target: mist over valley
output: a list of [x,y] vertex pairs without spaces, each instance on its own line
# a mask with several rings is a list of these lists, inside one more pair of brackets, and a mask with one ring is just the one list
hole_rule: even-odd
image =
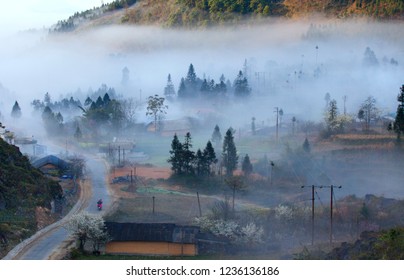
[[[46,30],[28,31],[4,37],[0,46],[0,122],[17,137],[37,139],[39,144],[50,147],[59,146],[60,154],[93,153],[106,159],[110,167],[109,180],[124,180],[111,185],[115,209],[107,218],[120,222],[166,222],[189,223],[195,216],[201,218],[188,193],[202,192],[204,212],[218,219],[235,219],[243,226],[253,220],[270,238],[269,250],[288,250],[310,242],[311,187],[316,186],[317,237],[322,243],[327,241],[330,186],[336,187],[334,195],[340,224],[335,226],[335,240],[357,239],[361,231],[402,225],[402,218],[394,216],[394,209],[400,209],[404,197],[402,149],[398,140],[401,134],[396,116],[400,94],[404,94],[404,25],[401,21],[379,22],[362,19],[337,20],[315,17],[308,19],[270,19],[202,29],[171,28],[154,26],[110,25],[79,29],[73,32],[50,33]],[[145,177],[134,187],[126,181],[135,166],[165,169],[163,178]],[[174,140],[177,135],[182,148],[190,140],[193,159],[188,166],[176,167]],[[234,139],[238,160],[229,176],[223,140],[229,131]],[[151,217],[146,203],[152,190],[154,198],[167,200],[168,209]],[[207,157],[210,147],[210,142],[216,154],[205,171],[198,162],[198,148],[200,158]],[[238,188],[225,180],[234,176],[243,178],[245,186]],[[20,150],[32,159],[37,156],[30,146],[20,146]],[[238,212],[235,218],[230,210],[231,196]],[[214,136],[215,126],[220,128],[221,138],[215,143]],[[187,210],[181,212],[169,203],[181,203]],[[252,171],[244,166],[247,155]],[[14,113],[17,101],[20,113]],[[201,219],[198,225],[203,227],[205,221]],[[264,254],[261,249],[254,247],[257,252]],[[136,201],[139,209],[132,209]],[[122,148],[129,143],[133,148]],[[285,237],[289,229],[292,235]]]

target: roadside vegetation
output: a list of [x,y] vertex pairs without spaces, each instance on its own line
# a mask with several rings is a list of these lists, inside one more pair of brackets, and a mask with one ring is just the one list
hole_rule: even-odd
[[0,138],[0,257],[2,257],[10,250],[22,240],[34,234],[36,231],[58,219],[59,214],[51,212],[51,203],[63,198],[63,191],[58,181],[44,176],[40,171],[32,167],[27,157],[21,154],[18,148],[9,144]]

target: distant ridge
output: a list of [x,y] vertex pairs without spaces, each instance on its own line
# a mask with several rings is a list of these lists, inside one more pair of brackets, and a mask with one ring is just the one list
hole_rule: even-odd
[[180,27],[195,28],[238,23],[242,21],[254,20],[275,17],[299,19],[300,18],[308,18],[315,15],[331,19],[345,19],[362,17],[374,20],[404,20],[404,0],[398,0],[247,0],[241,1],[233,0],[126,0],[118,0],[86,11],[76,13],[66,20],[61,20],[51,28],[50,32],[69,32],[86,28],[115,24],[155,25],[167,27]]

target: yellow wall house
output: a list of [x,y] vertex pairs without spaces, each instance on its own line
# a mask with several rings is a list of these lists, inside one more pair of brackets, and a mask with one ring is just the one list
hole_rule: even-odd
[[107,222],[106,226],[111,239],[106,245],[105,249],[105,253],[110,254],[123,254],[146,255],[183,256],[194,256],[198,254],[196,236],[199,232],[199,228],[191,226],[182,226],[166,223],[123,223]]

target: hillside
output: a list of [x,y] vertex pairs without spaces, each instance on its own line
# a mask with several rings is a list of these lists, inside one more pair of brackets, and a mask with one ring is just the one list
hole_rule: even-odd
[[40,171],[31,166],[27,158],[23,156],[17,147],[9,144],[0,138],[0,258],[17,243],[35,233],[38,228],[38,217],[45,215],[50,216],[51,201],[55,198],[62,196],[61,186],[56,182],[46,178]]
[[332,249],[326,248],[330,246],[324,244],[310,249],[306,248],[295,256],[296,259],[329,260],[404,260],[404,227],[395,227],[387,230],[375,231],[368,231],[362,232],[359,239],[352,243],[346,242],[342,242],[339,246]]
[[236,23],[246,20],[256,20],[274,17],[279,18],[306,18],[316,15],[332,18],[346,18],[365,17],[377,20],[404,20],[404,2],[400,0],[247,0],[241,1],[231,0],[117,0],[109,4],[104,4],[100,7],[75,14],[68,19],[59,21],[50,31],[69,32],[83,27],[113,24],[133,24],[156,25],[170,27],[203,27]]

